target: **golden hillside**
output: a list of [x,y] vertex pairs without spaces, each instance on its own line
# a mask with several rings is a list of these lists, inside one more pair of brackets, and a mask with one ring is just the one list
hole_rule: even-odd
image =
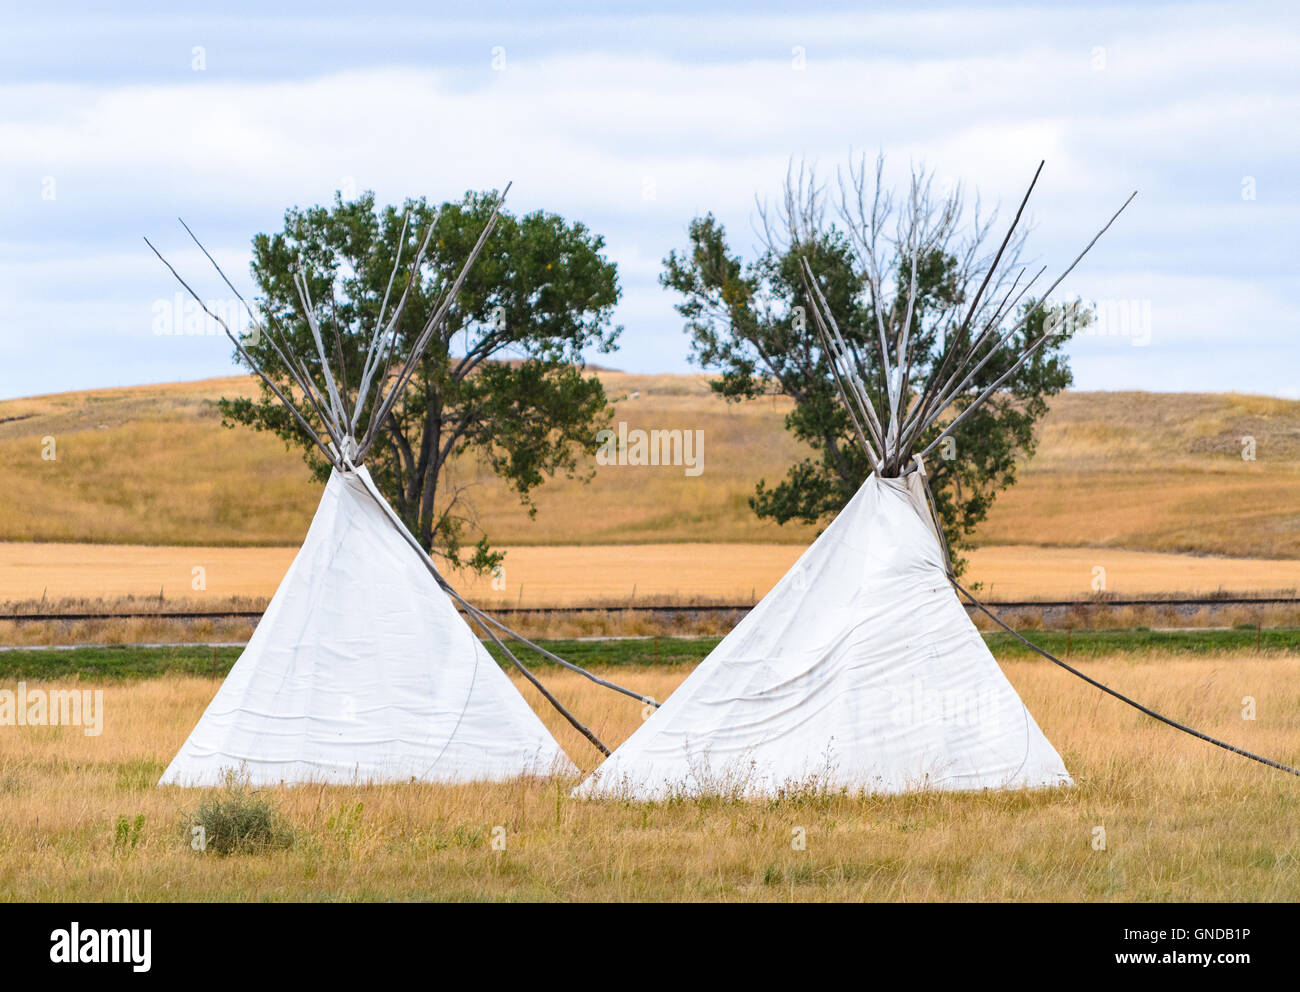
[[[1102,547],[1300,559],[1300,402],[1231,394],[1072,393],[1058,397],[1042,427],[1039,453],[1023,467],[1020,484],[1003,494],[978,539],[985,544]],[[299,455],[273,436],[220,427],[217,397],[254,391],[253,380],[236,377],[199,382],[61,394],[0,402],[0,457],[13,468],[0,514],[0,540],[203,545],[295,545],[302,539],[319,495]],[[532,521],[506,489],[471,461],[456,466],[458,480],[476,483],[474,502],[493,542],[501,545],[726,542],[806,544],[816,529],[757,521],[745,502],[758,478],[776,481],[801,452],[782,428],[783,399],[728,406],[710,393],[703,376],[645,376],[601,372],[620,419],[635,427],[704,430],[704,473],[689,478],[682,467],[600,467],[591,485],[556,478],[537,492],[538,516]],[[1256,461],[1242,460],[1242,438],[1255,438]],[[45,437],[55,438],[57,458],[42,459]]]

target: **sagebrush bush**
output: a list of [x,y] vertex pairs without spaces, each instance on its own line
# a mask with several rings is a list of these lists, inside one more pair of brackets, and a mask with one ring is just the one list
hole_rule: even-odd
[[228,775],[223,788],[205,794],[187,823],[186,835],[195,849],[224,856],[239,853],[259,853],[287,848],[295,842],[293,830],[271,802],[250,789],[246,781],[232,774]]

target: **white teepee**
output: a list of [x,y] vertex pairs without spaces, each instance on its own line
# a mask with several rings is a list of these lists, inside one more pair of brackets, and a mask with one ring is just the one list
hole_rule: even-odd
[[[876,253],[890,209],[879,197],[860,214],[864,228],[853,236],[866,252],[868,290],[875,320],[869,336],[880,348],[870,365],[843,338],[807,260],[802,261],[805,290],[827,364],[871,473],[843,510],[790,571],[643,725],[574,791],[580,797],[618,796],[645,799],[718,792],[762,797],[811,787],[873,792],[1050,786],[1071,783],[1065,767],[1001,671],[956,596],[945,544],[935,518],[922,459],[1053,337],[1050,326],[1031,335],[1028,320],[1116,217],[1019,320],[1010,322],[1019,275],[999,304],[980,303],[996,272],[1025,206],[1024,201],[969,304],[929,318],[944,342],[937,361],[913,348],[921,320],[917,302],[917,261],[945,250],[955,209],[951,199],[930,225],[929,184],[913,181],[910,213],[900,219],[895,245],[910,264],[895,267],[892,300]],[[1009,367],[984,389],[968,392],[981,369],[996,357]],[[934,425],[942,425],[924,448],[920,439]],[[955,403],[960,412],[942,420]],[[1023,346],[1011,344],[1023,330]]]
[[332,475],[303,544],[241,657],[164,775],[160,784],[216,786],[232,769],[257,785],[313,781],[334,783],[495,780],[523,774],[571,773],[574,767],[532,709],[488,653],[376,499],[365,467]]
[[574,794],[585,797],[612,796],[646,799],[714,792],[759,795],[812,787],[874,792],[1068,785],[1067,770],[999,668],[947,582],[945,554],[932,527],[924,495],[903,480],[872,476],[798,562],[667,700]]
[[[637,697],[540,649],[465,601],[447,582],[374,485],[363,462],[497,221],[495,209],[460,273],[397,364],[399,323],[434,227],[422,236],[408,282],[389,315],[388,305],[401,259],[400,249],[354,391],[332,371],[320,319],[330,310],[313,302],[304,275],[294,273],[301,309],[316,349],[318,382],[282,332],[262,326],[253,307],[244,304],[257,332],[267,338],[297,391],[298,403],[263,372],[228,325],[158,256],[209,316],[221,325],[247,364],[256,371],[335,468],[305,541],[243,654],[159,784],[214,785],[231,772],[259,785],[305,782],[353,783],[407,781],[467,782],[530,774],[575,773],[575,767],[457,611],[463,609],[546,698],[597,746],[604,747],[549,693],[501,639],[509,636],[600,683]],[[212,261],[231,292],[239,292]]]

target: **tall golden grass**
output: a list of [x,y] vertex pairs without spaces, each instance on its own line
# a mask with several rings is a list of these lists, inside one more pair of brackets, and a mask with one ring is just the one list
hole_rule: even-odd
[[129,597],[69,598],[54,600],[27,600],[0,602],[0,614],[19,616],[35,614],[65,616],[70,618],[44,620],[0,619],[0,645],[114,645],[164,643],[230,643],[247,642],[256,627],[256,619],[233,617],[204,617],[183,620],[156,616],[72,618],[93,614],[112,614],[259,612],[266,608],[267,597],[228,597],[213,600],[178,599],[161,602],[155,597]]
[[[657,804],[569,800],[574,780],[526,779],[491,785],[263,789],[296,833],[289,850],[224,857],[192,851],[181,822],[198,806],[199,791],[153,787],[215,690],[215,680],[173,677],[105,687],[106,729],[94,739],[73,728],[0,728],[0,899],[139,900],[484,899],[507,900],[1294,900],[1300,897],[1300,791],[1293,779],[1162,727],[1042,662],[1014,661],[1003,667],[1076,778],[1076,787],[1046,791],[865,797],[807,793],[768,803],[713,798]],[[1192,660],[1118,656],[1087,663],[1088,672],[1211,733],[1293,763],[1300,759],[1300,658],[1245,654]],[[550,678],[559,695],[613,745],[640,723],[639,706],[566,673]],[[593,768],[598,755],[524,685],[520,687],[582,769]],[[619,670],[618,679],[662,698],[684,677],[684,670]],[[143,815],[145,823],[135,846],[120,843],[114,824]],[[1257,720],[1242,720],[1242,698],[1257,701]],[[495,827],[505,828],[505,851],[490,847]],[[806,851],[790,843],[797,827],[806,835]]]

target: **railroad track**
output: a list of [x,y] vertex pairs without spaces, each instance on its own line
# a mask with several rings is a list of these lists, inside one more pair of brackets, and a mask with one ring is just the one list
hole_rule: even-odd
[[[990,608],[1001,610],[1038,610],[1049,612],[1079,609],[1112,609],[1130,607],[1168,607],[1179,611],[1228,608],[1238,606],[1300,606],[1300,597],[1252,597],[1153,599],[1061,600],[1053,601],[1031,600],[991,602],[987,604]],[[486,611],[494,615],[551,615],[604,613],[701,614],[747,613],[755,604],[667,605],[612,604],[606,605],[490,608]],[[238,619],[259,620],[263,611],[208,611],[186,612],[162,611],[133,611],[127,612],[52,613],[0,613],[0,621],[29,622],[146,619],[195,620]],[[968,610],[974,609],[970,604],[964,604]]]

